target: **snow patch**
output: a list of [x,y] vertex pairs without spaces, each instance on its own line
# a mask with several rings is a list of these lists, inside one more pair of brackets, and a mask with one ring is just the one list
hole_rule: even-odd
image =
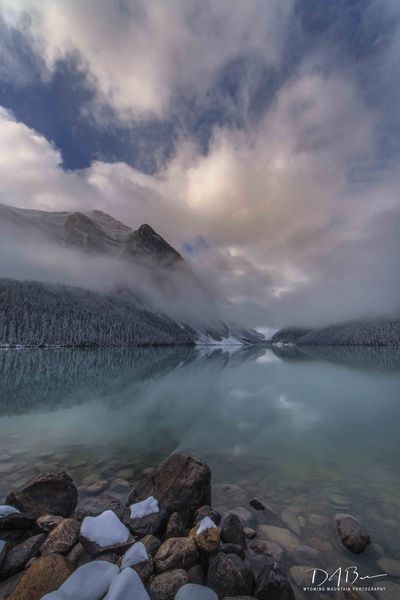
[[131,567],[147,560],[148,560],[148,555],[145,547],[142,542],[137,542],[130,548],[128,550],[124,555],[121,562],[121,570],[122,570],[128,567]]
[[[117,565],[104,561],[98,560],[86,564],[78,568],[60,587],[58,592],[65,595],[66,598],[73,600],[100,600],[108,591],[113,580],[119,574],[119,569]],[[61,600],[62,596],[55,597]]]
[[210,517],[206,516],[200,521],[199,526],[196,532],[198,534],[200,534],[209,529],[216,528],[217,528],[216,524],[214,523]]
[[114,578],[107,594],[103,600],[150,600],[149,596],[138,574],[133,569],[125,569]]
[[20,513],[20,511],[14,507],[9,505],[0,505],[0,518],[4,518],[12,514],[16,514]]
[[130,505],[131,519],[141,518],[151,514],[159,513],[159,505],[157,500],[153,496],[149,496],[146,500]]
[[175,597],[175,600],[218,600],[218,596],[213,590],[208,587],[202,585],[190,583],[186,584],[179,589]]
[[103,548],[128,541],[130,533],[126,526],[124,525],[113,511],[108,510],[95,517],[88,516],[84,518],[81,528],[81,535]]

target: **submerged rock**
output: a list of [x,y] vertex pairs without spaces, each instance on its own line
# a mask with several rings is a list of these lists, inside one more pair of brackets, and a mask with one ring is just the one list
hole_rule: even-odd
[[140,483],[129,496],[129,503],[133,503],[151,496],[157,499],[161,506],[165,508],[169,514],[176,512],[182,517],[185,525],[190,525],[194,512],[203,505],[211,503],[211,472],[207,464],[200,459],[192,455],[183,453],[176,453],[167,458],[155,469],[153,473]]
[[10,493],[6,499],[6,503],[15,507],[22,512],[28,513],[36,518],[42,515],[49,513],[66,517],[70,516],[76,506],[78,494],[77,488],[70,476],[66,472],[62,471],[38,476],[32,479],[22,487]]
[[269,525],[260,525],[257,530],[258,535],[263,539],[276,543],[286,550],[288,550],[293,547],[301,545],[300,539],[292,532],[285,528]]
[[197,563],[199,559],[197,548],[195,542],[189,538],[168,538],[160,547],[154,559],[155,569],[160,573],[168,570],[177,569],[184,569],[186,570]]
[[252,595],[254,587],[254,576],[252,571],[248,565],[240,558],[235,554],[229,554],[219,553],[210,557],[209,567],[207,577],[207,585],[216,592],[220,600],[227,596]]
[[248,496],[246,491],[241,487],[235,484],[231,484],[214,484],[212,487],[212,504],[215,506],[226,506],[231,508],[240,506],[246,504]]
[[279,544],[258,538],[256,538],[250,542],[249,546],[250,550],[259,555],[263,555],[268,557],[274,561],[278,562],[281,558],[283,553],[283,548]]
[[294,592],[286,575],[279,563],[275,562],[271,562],[266,564],[258,576],[256,582],[254,596],[259,600],[295,600]]
[[136,572],[130,569],[126,569],[118,574],[112,581],[108,592],[104,598],[104,600],[150,600],[149,596],[141,580]]
[[12,548],[8,552],[0,570],[0,579],[6,579],[9,577],[22,570],[31,558],[38,554],[40,546],[41,546],[45,539],[45,534],[40,534],[29,538],[23,542]]
[[62,520],[60,524],[51,531],[42,545],[40,549],[40,553],[42,556],[53,553],[66,554],[71,550],[78,540],[80,529],[80,523],[73,519],[68,518]]
[[182,569],[176,569],[154,576],[150,583],[149,588],[150,596],[152,600],[174,600],[176,594],[181,587],[189,582],[188,574]]
[[85,517],[82,523],[80,534],[80,540],[85,549],[93,556],[103,553],[112,552],[119,554],[123,552],[133,544],[134,540],[131,536],[129,531],[116,515],[114,512],[109,510],[96,517]]
[[343,545],[354,554],[361,554],[371,542],[371,539],[368,533],[355,518],[347,514],[338,514],[335,516],[336,530]]
[[391,576],[396,577],[400,577],[400,560],[393,559],[388,557],[382,557],[376,562],[381,570]]
[[41,600],[47,594],[56,590],[71,574],[73,569],[66,558],[57,554],[37,558],[23,575],[14,590],[8,598],[8,600]]

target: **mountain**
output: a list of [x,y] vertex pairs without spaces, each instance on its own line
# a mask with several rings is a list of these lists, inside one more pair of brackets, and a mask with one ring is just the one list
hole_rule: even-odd
[[[25,314],[30,311],[43,315],[44,296],[48,293],[56,300],[48,307],[48,316],[55,318],[55,339],[59,325],[57,303],[63,306],[63,314],[68,319],[68,309],[76,316],[71,302],[66,300],[76,295],[76,302],[84,311],[87,318],[77,339],[77,345],[89,343],[89,322],[96,322],[95,327],[99,337],[95,338],[96,344],[101,345],[105,335],[102,328],[105,321],[110,332],[107,344],[117,345],[117,335],[110,324],[114,318],[118,321],[122,314],[127,315],[127,327],[139,322],[137,333],[128,338],[122,337],[121,344],[167,343],[164,325],[168,324],[168,343],[181,343],[184,330],[186,343],[230,345],[262,343],[265,337],[255,331],[246,329],[222,316],[228,303],[217,297],[204,281],[196,275],[181,255],[148,224],[132,229],[111,216],[97,210],[86,212],[51,212],[17,208],[0,204],[0,240],[3,254],[7,248],[9,259],[4,259],[6,266],[0,274],[11,279],[27,279],[36,280],[32,302],[23,302],[23,289],[13,289],[25,307]],[[72,283],[92,290],[91,295],[86,297],[84,308],[82,302],[83,294],[68,286],[58,288],[38,287],[43,279],[70,284],[72,275]],[[158,340],[153,331],[141,332],[139,320],[146,323],[151,313],[161,323]],[[14,261],[14,254],[29,258],[22,275],[16,276],[9,264]],[[0,344],[14,344],[13,337],[4,337],[4,332],[13,330],[3,327],[3,335],[0,339]],[[12,307],[8,307],[6,300],[0,318],[7,319],[12,313]],[[46,343],[55,343],[43,338],[43,332],[37,332],[34,343],[42,339]],[[43,328],[47,317],[41,316],[35,329]],[[31,270],[31,263],[36,268],[35,255],[40,257],[40,268]],[[25,333],[15,343],[27,344],[26,339]],[[10,283],[2,283],[7,289],[6,299],[10,297]],[[45,278],[50,264],[52,276]],[[79,280],[73,279],[78,272]],[[68,278],[63,274],[67,268]],[[96,279],[96,286],[90,285]],[[170,329],[173,322],[173,335]],[[34,275],[37,270],[39,277]]]
[[299,346],[400,346],[400,319],[392,318],[379,318],[381,319],[359,320],[315,330],[307,330],[301,335],[301,329],[291,328],[281,330],[276,333],[271,340],[272,344],[293,344]]

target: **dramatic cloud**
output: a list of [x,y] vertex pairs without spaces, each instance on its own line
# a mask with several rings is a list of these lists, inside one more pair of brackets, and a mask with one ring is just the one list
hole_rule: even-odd
[[[240,99],[231,110],[241,112],[240,126],[228,119],[213,126],[206,146],[182,124],[173,155],[152,174],[145,174],[124,162],[94,161],[86,170],[63,171],[60,151],[36,131],[17,121],[10,110],[0,110],[0,151],[1,203],[50,210],[104,210],[135,228],[146,221],[180,250],[191,248],[189,259],[201,274],[230,301],[240,318],[253,326],[326,323],[333,321],[400,311],[400,286],[398,276],[400,205],[399,157],[393,139],[400,123],[398,105],[389,110],[386,97],[398,100],[400,86],[394,62],[400,42],[397,3],[370,1],[366,18],[365,37],[372,29],[372,19],[377,10],[392,19],[390,37],[386,30],[377,35],[377,43],[350,50],[346,63],[325,37],[314,47],[302,47],[303,55],[287,60],[292,35],[300,29],[300,18],[293,2],[210,2],[81,2],[27,1],[18,3],[0,0],[4,20],[25,36],[43,62],[43,78],[51,77],[58,60],[73,53],[96,91],[96,103],[81,107],[88,118],[100,117],[106,104],[120,121],[179,118],[180,98],[192,99],[192,111],[210,110],[209,92],[222,69],[243,57],[258,56],[272,73],[283,73],[279,86],[267,78],[264,89],[274,88],[267,101],[255,104],[249,90],[255,89],[248,70],[239,82]],[[253,108],[258,118],[249,118]]]

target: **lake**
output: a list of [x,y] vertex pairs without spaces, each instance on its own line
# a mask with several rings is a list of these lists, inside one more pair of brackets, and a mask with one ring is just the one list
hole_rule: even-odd
[[[118,477],[133,483],[175,449],[193,452],[208,462],[212,470],[214,483],[231,483],[241,487],[240,505],[247,523],[255,528],[265,518],[262,512],[249,510],[248,500],[257,495],[279,515],[287,508],[300,515],[302,542],[319,549],[328,568],[356,564],[366,575],[382,572],[375,562],[380,555],[400,560],[400,480],[399,476],[400,418],[400,352],[393,349],[309,348],[301,352],[293,349],[235,348],[180,348],[0,350],[0,497],[32,476],[49,470],[66,469],[81,487],[96,479],[112,482]],[[356,558],[338,546],[332,520],[337,512],[348,512],[362,519],[375,545]],[[224,508],[237,508],[238,496],[233,493],[223,498]],[[396,598],[395,578],[385,579],[392,591],[378,598]],[[260,561],[261,557],[252,552],[251,560]]]

